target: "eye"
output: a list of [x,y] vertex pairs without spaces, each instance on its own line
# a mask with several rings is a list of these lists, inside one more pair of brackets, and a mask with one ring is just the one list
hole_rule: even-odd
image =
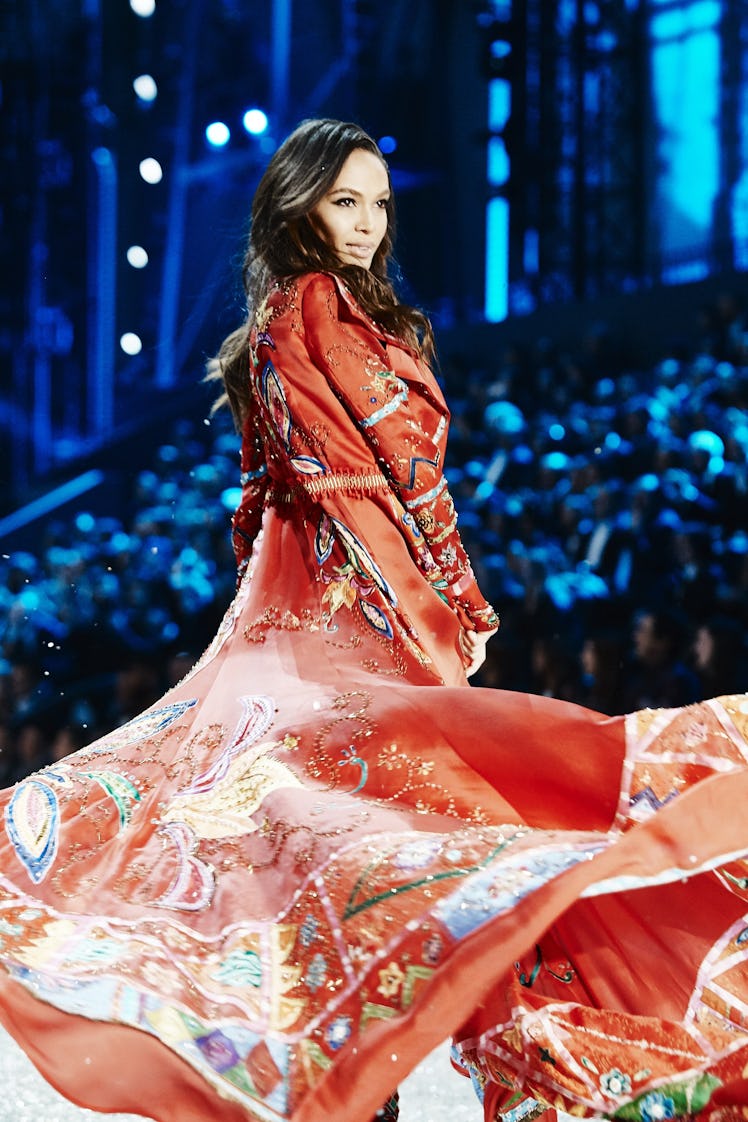
[[389,199],[380,199],[382,200],[378,200],[377,205],[378,206],[382,209],[386,209]]
[[355,205],[355,200],[351,197],[343,197],[334,201],[334,205],[346,207],[350,206]]

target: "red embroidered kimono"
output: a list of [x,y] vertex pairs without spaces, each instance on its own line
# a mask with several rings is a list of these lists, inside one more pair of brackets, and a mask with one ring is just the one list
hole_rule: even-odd
[[407,1072],[446,1035],[456,1035],[455,1061],[473,1076],[486,1119],[531,1117],[551,1105],[573,1114],[658,1122],[672,1117],[743,1118],[748,1107],[747,806],[748,698],[611,719],[547,698],[467,688],[456,646],[459,623],[489,629],[495,618],[478,591],[456,531],[453,508],[440,471],[448,413],[432,376],[411,354],[369,322],[334,278],[313,274],[272,294],[253,337],[253,412],[243,440],[244,496],[233,526],[243,580],[218,634],[193,671],[153,708],[106,737],[5,792],[0,858],[0,1017],[52,1083],[82,1106],[146,1113],[162,1122],[365,1121]]

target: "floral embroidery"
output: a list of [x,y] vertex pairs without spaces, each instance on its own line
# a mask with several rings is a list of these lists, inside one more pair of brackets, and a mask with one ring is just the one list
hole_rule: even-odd
[[239,1056],[230,1038],[220,1031],[216,1031],[206,1036],[196,1039],[197,1046],[214,1069],[218,1072],[224,1072],[238,1063]]
[[313,914],[307,914],[299,930],[299,936],[303,946],[307,947],[318,938],[319,925]]
[[388,998],[396,997],[402,985],[405,975],[396,962],[390,962],[387,967],[379,971],[380,984],[377,988],[377,992]]
[[604,1093],[614,1097],[620,1097],[631,1092],[631,1081],[628,1075],[615,1068],[613,1068],[600,1076],[600,1086]]
[[660,1092],[650,1092],[639,1101],[642,1122],[664,1122],[675,1117],[675,1105],[672,1098]]
[[439,563],[443,569],[450,569],[457,563],[457,552],[453,544],[449,544],[443,548],[437,557]]
[[325,981],[327,977],[327,963],[325,957],[319,952],[310,962],[305,975],[305,980],[307,985],[311,990],[316,991]]
[[352,1025],[351,1018],[347,1016],[339,1016],[329,1026],[327,1034],[327,1042],[332,1050],[337,1051],[347,1042],[351,1035],[352,1029]]

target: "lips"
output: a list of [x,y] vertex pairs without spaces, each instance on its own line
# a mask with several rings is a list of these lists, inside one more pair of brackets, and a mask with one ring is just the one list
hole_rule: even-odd
[[346,247],[347,252],[354,256],[361,257],[367,257],[372,255],[374,251],[374,247],[372,246],[361,244],[347,244]]

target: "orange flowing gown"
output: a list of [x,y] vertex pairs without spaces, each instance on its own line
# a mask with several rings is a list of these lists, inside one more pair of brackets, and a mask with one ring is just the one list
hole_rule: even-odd
[[468,687],[456,645],[460,625],[489,630],[495,623],[462,550],[441,468],[449,413],[433,376],[416,356],[366,318],[337,278],[314,273],[276,288],[263,308],[251,340],[253,406],[243,437],[243,498],[233,523],[242,581],[218,633],[191,673],[152,708],[116,731],[4,792],[0,849],[0,1017],[49,1081],[72,1100],[100,1111],[133,1111],[166,1122],[347,1122],[367,1119],[415,1064],[450,1033],[455,1064],[472,1077],[485,1118],[528,1119],[545,1111],[655,1122],[685,1116],[720,1121],[748,1117],[748,822],[748,697],[725,697],[687,708],[610,718],[552,699]]

